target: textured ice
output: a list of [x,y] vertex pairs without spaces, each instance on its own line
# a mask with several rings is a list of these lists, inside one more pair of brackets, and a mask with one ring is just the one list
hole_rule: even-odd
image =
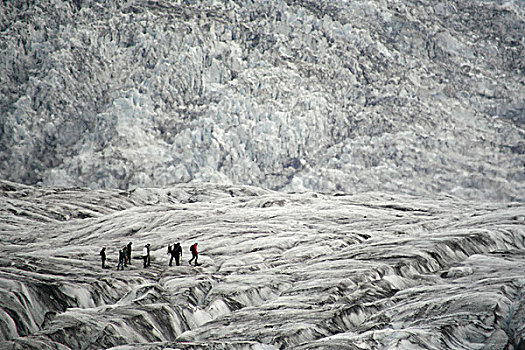
[[[0,349],[353,349],[492,349],[521,350],[525,349],[525,223],[524,120],[525,14],[524,1],[339,0],[319,1],[183,0],[31,1],[13,0],[0,3]],[[116,271],[118,249],[132,241],[134,261],[123,271]],[[182,266],[168,266],[167,245],[180,241],[183,246]],[[189,244],[199,241],[201,266],[188,266]],[[141,248],[151,242],[152,267],[142,269]],[[110,269],[101,269],[99,249],[107,245]]]
[[17,0],[0,4],[0,178],[21,183],[124,189],[167,186],[196,180],[226,184],[244,184],[279,190],[354,193],[379,190],[415,194],[449,193],[461,198],[524,201],[524,46],[525,18],[523,1],[342,1],[255,1],[241,0],[174,1],[150,0],[109,1]]
[[[96,191],[79,188],[37,188],[1,181],[0,190],[0,348],[69,349],[373,349],[522,349],[525,343],[525,277],[525,209],[521,203],[484,203],[437,195],[423,197],[377,192],[354,195],[332,195],[309,192],[288,194],[244,186],[205,184],[179,185],[163,189],[109,190]],[[134,247],[132,263],[123,271],[116,271],[118,249],[131,241]],[[167,244],[183,243],[182,266],[168,266]],[[201,266],[188,266],[189,244],[199,241]],[[149,241],[152,245],[152,266],[144,269],[139,257],[142,246]],[[101,269],[98,252],[103,245],[107,246],[110,269]]]

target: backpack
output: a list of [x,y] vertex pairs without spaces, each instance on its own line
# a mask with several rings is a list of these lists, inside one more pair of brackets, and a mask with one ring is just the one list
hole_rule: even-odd
[[194,244],[190,246],[189,251],[192,253],[196,252],[195,251],[195,244]]
[[167,254],[171,253],[172,249],[172,247],[173,246],[169,245],[168,246]]

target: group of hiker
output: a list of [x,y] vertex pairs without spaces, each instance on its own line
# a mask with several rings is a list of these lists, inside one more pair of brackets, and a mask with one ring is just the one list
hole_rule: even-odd
[[[129,242],[128,244],[119,250],[117,270],[124,270],[131,262],[132,242]],[[180,266],[182,255],[182,248],[179,242],[168,246],[167,254],[170,255],[169,266],[172,266],[173,260],[175,260],[176,266]],[[151,262],[150,255],[150,249],[151,245],[148,243],[143,247],[142,254],[143,264],[144,268],[149,267]],[[191,265],[193,261],[196,267],[199,265],[198,261],[197,241],[191,245],[189,249],[193,257],[187,262]],[[106,265],[107,255],[105,245],[99,253],[101,257],[102,265],[102,269],[110,268]]]

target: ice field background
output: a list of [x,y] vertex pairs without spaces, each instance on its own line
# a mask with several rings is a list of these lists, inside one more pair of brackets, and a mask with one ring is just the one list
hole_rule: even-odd
[[[337,0],[218,1],[92,0],[12,1],[0,3],[0,349],[469,349],[525,350],[524,113],[525,93],[525,7],[523,1]],[[116,271],[118,250],[132,241],[133,261],[124,271]],[[167,245],[179,242],[183,245],[183,265],[168,267]],[[144,270],[139,256],[145,243],[152,243],[152,265]],[[199,241],[199,266],[188,266],[189,244]],[[107,246],[109,270],[100,268],[100,247]]]
[[451,1],[443,4],[432,1],[115,1],[43,1],[8,1],[0,7],[1,30],[0,99],[1,123],[0,176],[7,180],[27,184],[129,189],[141,187],[160,187],[197,180],[216,183],[253,185],[274,190],[358,193],[381,190],[410,194],[449,193],[463,198],[523,201],[524,123],[524,1]]

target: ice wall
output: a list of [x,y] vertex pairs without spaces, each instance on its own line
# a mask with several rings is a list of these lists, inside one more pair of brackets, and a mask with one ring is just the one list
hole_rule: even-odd
[[1,43],[0,86],[0,177],[29,184],[62,185],[128,189],[140,187],[160,187],[194,180],[253,185],[282,190],[356,193],[365,190],[383,190],[420,194],[445,192],[466,198],[523,200],[523,78],[524,2],[454,1],[444,4],[431,1],[168,1],[44,1],[8,1],[0,6]]

